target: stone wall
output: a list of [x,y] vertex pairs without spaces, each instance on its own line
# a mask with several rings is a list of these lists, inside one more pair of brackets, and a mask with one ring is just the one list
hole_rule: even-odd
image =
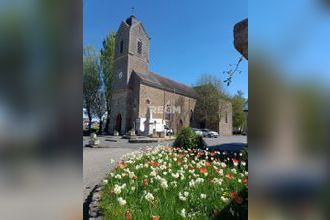
[[126,120],[127,116],[127,110],[126,112],[127,106],[127,90],[120,90],[122,91],[118,91],[112,95],[112,100],[111,107],[112,107],[111,111],[110,126],[110,132],[112,132],[115,130],[116,122],[116,118],[118,114],[121,114],[122,120],[121,127],[121,131],[117,131],[123,134],[125,133]]
[[[146,85],[140,84],[139,98],[140,102],[139,109],[139,118],[146,118],[149,105],[153,109],[155,109],[155,113],[153,113],[153,118],[161,119],[169,121],[170,125],[172,129],[176,130],[178,124],[182,119],[182,126],[190,126],[190,120],[191,110],[193,113],[196,104],[196,100],[192,98],[171,92],[166,91]],[[164,110],[165,106],[170,106],[171,112],[173,114],[166,114]]]
[[219,109],[220,115],[219,128],[218,133],[221,135],[232,135],[232,105],[230,102],[224,101],[220,101],[220,107],[219,105],[220,111]]

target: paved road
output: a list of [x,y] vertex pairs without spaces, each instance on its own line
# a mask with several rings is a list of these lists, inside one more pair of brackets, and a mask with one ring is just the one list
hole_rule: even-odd
[[[103,137],[99,137],[100,141],[100,146],[103,146],[105,148],[95,148],[83,147],[83,187],[84,201],[92,190],[93,190],[94,186],[101,182],[114,165],[115,164],[110,164],[110,160],[113,159],[116,161],[120,160],[122,156],[126,154],[140,149],[147,146],[156,146],[159,144],[172,144],[169,142],[146,144],[134,144],[128,143],[127,139],[122,139],[109,136],[105,136]],[[87,142],[88,138],[84,138],[84,147]],[[108,141],[110,139],[114,139],[118,141],[116,142]]]
[[[146,146],[156,146],[159,144],[170,144],[173,142],[168,142],[148,144],[143,143],[137,144],[128,143],[127,139],[121,139],[117,137],[105,136],[100,138],[100,146],[103,146],[105,148],[93,148],[83,147],[83,187],[84,201],[96,185],[104,179],[107,174],[114,165],[114,164],[110,165],[110,159],[113,159],[117,161],[121,159],[122,156],[126,154],[140,149]],[[246,143],[246,136],[227,136],[229,137],[209,138],[204,139],[208,145],[214,145],[226,143],[230,143],[237,142]],[[84,147],[87,142],[88,138],[84,138]],[[110,140],[115,140],[118,142],[108,141]]]

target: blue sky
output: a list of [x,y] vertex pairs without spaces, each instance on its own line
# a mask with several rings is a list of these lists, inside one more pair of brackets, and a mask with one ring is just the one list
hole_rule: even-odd
[[[150,55],[150,70],[177,81],[190,85],[194,84],[202,73],[207,73],[216,75],[225,81],[226,77],[222,72],[228,69],[230,64],[235,64],[240,55],[234,48],[233,43],[233,25],[248,16],[248,0],[216,0],[202,1],[180,0],[168,0],[164,1],[146,0],[132,1],[134,0],[84,0],[83,11],[83,40],[84,46],[89,45],[93,45],[98,49],[100,48],[103,40],[108,32],[117,31],[120,22],[131,15],[131,8],[135,6],[135,16],[142,21],[146,30],[151,38]],[[240,65],[241,74],[236,75],[230,86],[226,88],[230,94],[234,94],[238,90],[242,90],[247,97],[248,93],[248,63],[245,59]]]
[[314,80],[322,84],[328,84],[330,81],[330,61],[329,56],[330,46],[329,42],[330,36],[330,8],[320,4],[321,0],[273,0],[269,1],[249,0],[249,43],[250,55],[253,50],[258,49],[263,55],[267,55],[269,60],[278,68],[282,71],[283,77],[287,80],[298,82]]

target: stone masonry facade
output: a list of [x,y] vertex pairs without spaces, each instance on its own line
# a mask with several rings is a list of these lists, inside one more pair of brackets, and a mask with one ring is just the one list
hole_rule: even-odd
[[[188,126],[192,123],[197,96],[192,88],[178,82],[168,79],[150,71],[148,67],[149,65],[149,55],[150,39],[144,28],[142,23],[132,16],[121,23],[116,35],[115,58],[114,62],[113,89],[110,118],[110,129],[112,132],[117,131],[122,134],[132,130],[137,134],[148,135],[152,131],[163,131],[165,126],[172,128],[175,132],[182,127]],[[219,128],[220,134],[227,134],[231,133],[231,115],[230,111],[219,123]],[[227,105],[226,110],[231,111],[231,106]]]

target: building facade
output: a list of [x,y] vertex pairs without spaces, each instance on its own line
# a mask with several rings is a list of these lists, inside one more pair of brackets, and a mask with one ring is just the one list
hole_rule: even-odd
[[178,82],[168,79],[150,71],[149,68],[149,57],[150,39],[142,23],[132,16],[121,23],[116,35],[115,57],[114,66],[112,104],[110,128],[113,132],[115,130],[124,135],[128,131],[133,129],[138,134],[143,134],[147,135],[157,131],[163,131],[165,124],[175,130],[185,126],[189,126],[192,121],[193,114],[196,101],[196,94],[192,88]]

